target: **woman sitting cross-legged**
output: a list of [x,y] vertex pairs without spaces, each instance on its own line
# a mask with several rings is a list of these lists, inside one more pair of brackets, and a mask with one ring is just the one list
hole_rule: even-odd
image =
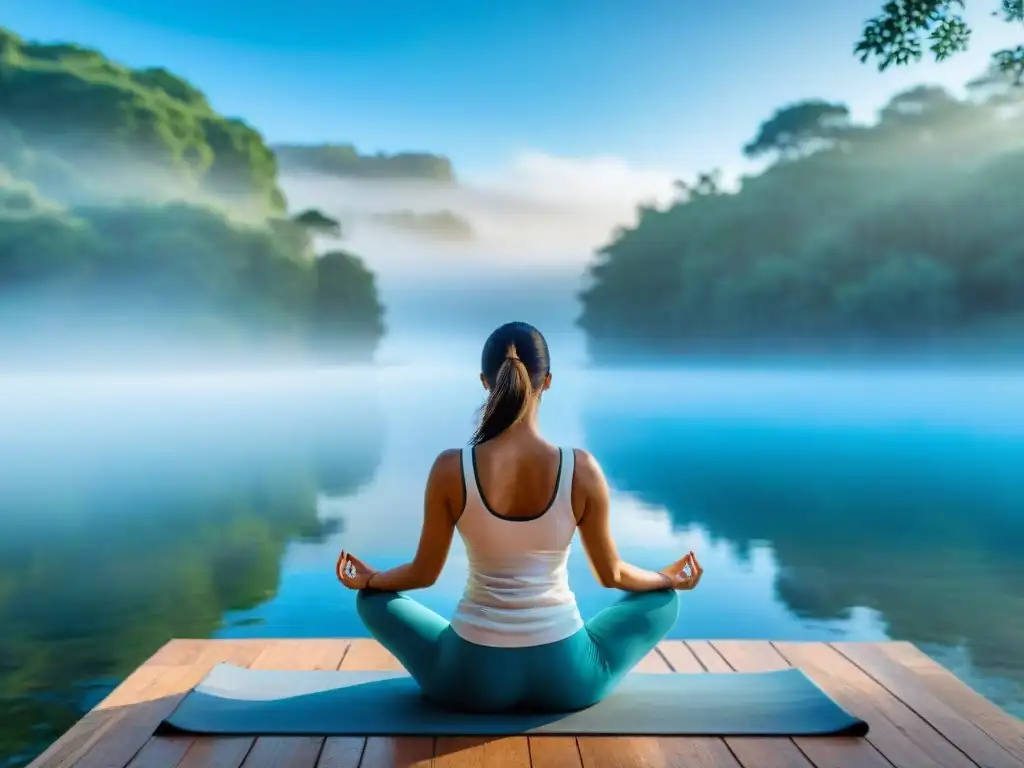
[[[678,616],[678,591],[696,588],[704,571],[692,552],[657,572],[627,564],[619,557],[609,524],[609,490],[597,461],[583,450],[551,446],[540,434],[536,412],[551,381],[547,343],[537,329],[522,323],[509,323],[492,332],[483,349],[481,379],[489,395],[470,447],[442,452],[435,461],[426,484],[424,521],[417,551],[411,563],[379,572],[350,552],[342,551],[337,564],[338,579],[357,593],[357,610],[369,633],[400,661],[427,697],[452,709],[477,712],[511,711],[564,712],[588,707],[602,699],[670,631]],[[403,593],[432,585],[442,571],[456,529],[465,543],[470,570],[464,594],[449,622]],[[631,593],[584,623],[568,582],[567,558],[577,528],[597,579],[602,585]]]

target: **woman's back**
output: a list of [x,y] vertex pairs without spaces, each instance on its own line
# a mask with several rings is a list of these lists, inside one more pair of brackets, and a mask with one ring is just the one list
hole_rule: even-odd
[[[601,699],[669,630],[678,616],[676,589],[693,589],[701,572],[692,553],[656,573],[621,560],[610,531],[608,486],[596,462],[587,452],[553,447],[541,438],[536,412],[552,381],[547,343],[538,330],[524,323],[509,323],[495,330],[484,345],[480,379],[489,394],[470,448],[441,452],[427,478],[421,539],[413,561],[381,573],[344,550],[338,559],[338,575],[344,584],[360,591],[356,609],[372,635],[394,654],[432,700],[469,711],[507,711],[518,708],[563,712],[588,706]],[[433,585],[443,569],[456,529],[465,543],[470,566],[465,592],[450,622],[400,592]],[[599,583],[633,593],[583,623],[568,581],[567,560],[577,527]]]
[[558,449],[539,442],[523,445],[493,445],[464,448],[461,457],[465,504],[456,526],[466,546],[469,568],[466,589],[451,621],[452,629],[462,638],[475,644],[497,647],[522,647],[557,642],[575,633],[584,625],[568,582],[567,561],[576,527],[571,498],[575,459],[572,448]]

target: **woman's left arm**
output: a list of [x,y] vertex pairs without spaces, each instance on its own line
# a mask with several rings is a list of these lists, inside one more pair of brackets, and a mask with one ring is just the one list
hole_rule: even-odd
[[381,591],[407,591],[432,586],[439,576],[447,559],[454,533],[456,520],[463,504],[461,485],[461,452],[457,449],[443,451],[435,460],[428,477],[424,497],[424,518],[419,542],[415,556],[411,562],[388,570],[374,573],[370,578],[369,589]]

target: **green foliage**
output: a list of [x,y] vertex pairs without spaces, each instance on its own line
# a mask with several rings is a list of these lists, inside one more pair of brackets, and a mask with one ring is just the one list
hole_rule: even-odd
[[384,334],[383,309],[378,300],[374,276],[358,257],[342,251],[330,251],[316,259],[316,284],[313,317],[314,336],[317,343],[327,356],[334,356],[362,358],[372,351]]
[[390,155],[381,152],[371,155],[361,155],[353,144],[328,144],[324,145],[275,145],[273,149],[283,172],[314,172],[333,176],[372,179],[394,179],[423,180],[449,183],[454,182],[455,176],[451,161],[447,157],[421,152],[402,152]]
[[283,211],[284,199],[277,185],[275,157],[258,132],[241,120],[224,118],[215,112],[197,88],[163,69],[132,70],[107,59],[98,52],[68,44],[28,44],[9,31],[0,29],[0,101],[4,106],[4,119],[30,139],[33,148],[47,150],[63,161],[80,167],[87,176],[101,176],[103,170],[143,169],[149,178],[161,173],[164,184],[183,189],[195,187],[259,210]]
[[[33,45],[0,28],[0,221],[0,329],[24,346],[49,347],[55,334],[74,346],[74,336],[91,327],[113,348],[139,328],[187,344],[198,342],[212,350],[272,341],[293,352],[314,341],[319,348],[327,337],[368,357],[379,339],[382,311],[371,279],[358,270],[350,272],[355,284],[326,293],[318,289],[313,236],[341,237],[340,223],[314,210],[289,218],[277,182],[276,159],[259,134],[240,120],[224,118],[213,111],[200,90],[163,69],[131,70],[114,63],[97,52],[67,44]],[[327,329],[328,317],[337,317],[343,326]],[[349,301],[351,306],[327,308],[331,301]],[[352,340],[344,334],[364,332],[368,335]]]
[[376,214],[374,218],[381,223],[394,228],[427,235],[442,240],[466,242],[473,240],[475,235],[471,224],[464,218],[448,210],[425,213],[419,213],[409,210],[401,210],[387,213]]
[[778,110],[773,117],[762,125],[756,138],[744,147],[744,154],[751,158],[759,157],[769,151],[790,154],[801,152],[841,138],[849,125],[849,109],[844,105],[815,100],[795,104]]
[[[964,0],[890,0],[884,4],[880,15],[869,20],[864,27],[862,36],[853,49],[863,62],[876,57],[880,71],[894,65],[902,65],[922,59],[925,43],[936,60],[941,61],[967,49],[972,31],[957,11],[964,9]],[[1024,82],[1024,44],[993,53],[993,62],[999,70],[1012,75],[1017,84]],[[992,15],[1001,15],[1007,23],[1024,22],[1024,0],[1001,0],[1001,8]]]
[[[0,306],[6,309],[5,319],[24,338],[62,326],[77,329],[92,328],[113,345],[141,324],[151,333],[223,350],[277,339],[291,347],[301,347],[309,335],[310,311],[325,300],[316,293],[316,270],[312,256],[296,248],[301,235],[286,228],[237,224],[215,209],[181,203],[78,207],[66,211],[22,213],[31,198],[19,187],[0,188]],[[15,216],[9,213],[12,197],[21,208]]]
[[309,209],[292,217],[292,221],[311,234],[315,234],[335,238],[340,238],[342,233],[341,225],[339,221],[330,217],[315,209]]
[[680,183],[680,199],[667,209],[640,208],[637,225],[619,231],[591,266],[580,321],[596,360],[669,353],[830,352],[953,348],[957,345],[1020,344],[1024,337],[1024,222],[1020,214],[1019,181],[1024,165],[1024,92],[1011,86],[1005,74],[994,71],[975,82],[973,98],[962,101],[935,87],[915,87],[892,98],[873,125],[853,125],[844,106],[814,100],[783,108],[766,121],[746,149],[748,155],[775,158],[765,172],[744,179],[738,192],[725,194],[712,173],[701,176],[695,185]]

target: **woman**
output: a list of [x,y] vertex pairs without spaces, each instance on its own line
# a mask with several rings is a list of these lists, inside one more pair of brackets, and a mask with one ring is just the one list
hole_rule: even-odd
[[[489,395],[470,448],[444,451],[436,460],[427,479],[423,528],[414,560],[399,567],[379,572],[351,553],[342,551],[337,564],[338,579],[348,588],[359,590],[356,609],[371,635],[396,656],[428,697],[455,710],[493,712],[521,709],[558,713],[584,708],[601,700],[670,630],[678,616],[677,590],[691,590],[698,585],[703,571],[692,552],[658,572],[645,570],[620,560],[609,526],[609,490],[597,462],[583,450],[555,447],[541,437],[536,412],[551,381],[547,343],[539,331],[524,323],[509,323],[492,332],[483,349],[481,380]],[[455,530],[459,531],[468,552],[469,575],[465,591],[450,623],[402,593],[434,584],[445,563]],[[596,577],[602,586],[632,593],[584,623],[568,583],[566,563],[577,528]]]

